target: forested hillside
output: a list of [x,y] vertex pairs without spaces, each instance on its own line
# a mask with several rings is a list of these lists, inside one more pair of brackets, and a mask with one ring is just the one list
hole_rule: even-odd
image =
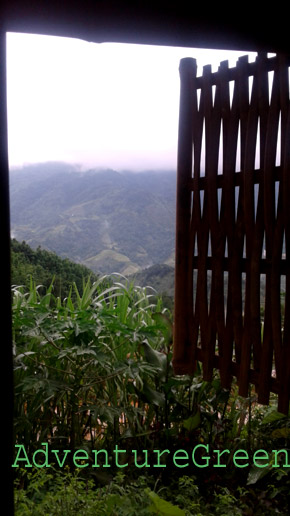
[[21,285],[29,287],[31,276],[37,285],[41,285],[45,288],[39,288],[43,292],[50,285],[53,279],[53,294],[62,298],[68,296],[71,285],[75,282],[80,293],[82,292],[83,280],[87,280],[90,277],[92,281],[96,281],[97,277],[94,273],[84,266],[72,262],[68,259],[61,259],[54,253],[38,248],[34,250],[24,242],[21,243],[14,239],[11,240],[11,279],[12,285]]
[[78,172],[72,165],[49,163],[30,166],[10,171],[11,222],[12,236],[21,241],[25,241],[33,248],[41,247],[54,252],[61,257],[67,257],[78,263],[82,263],[94,271],[104,273],[120,272],[127,276],[155,264],[166,263],[173,266],[175,221],[175,199],[176,177],[175,172],[146,172],[140,173],[124,172],[120,173],[110,170]]

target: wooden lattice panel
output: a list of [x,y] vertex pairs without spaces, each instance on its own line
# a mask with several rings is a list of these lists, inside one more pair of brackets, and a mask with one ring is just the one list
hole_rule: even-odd
[[218,72],[212,73],[211,66],[204,66],[202,77],[197,77],[196,60],[189,58],[181,59],[180,68],[181,85],[178,154],[174,342],[173,366],[176,374],[193,374],[197,360],[202,362],[204,379],[211,380],[214,367],[219,370],[223,388],[230,388],[233,374],[237,377],[240,395],[248,397],[249,383],[255,384],[259,403],[268,404],[270,392],[278,393],[278,410],[288,413],[290,390],[290,279],[289,270],[290,248],[290,157],[289,56],[268,57],[264,53],[258,55],[256,62],[249,63],[247,56],[240,58],[235,68],[228,68],[228,62],[221,62]]

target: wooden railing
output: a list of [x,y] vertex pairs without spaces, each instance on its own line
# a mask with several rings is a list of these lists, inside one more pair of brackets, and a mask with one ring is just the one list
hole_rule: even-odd
[[176,374],[193,374],[197,360],[202,362],[204,379],[211,380],[214,368],[219,370],[222,386],[230,388],[233,375],[237,377],[240,395],[247,397],[250,383],[255,384],[259,403],[268,404],[270,392],[278,393],[278,410],[287,414],[289,407],[290,383],[290,161],[289,56],[279,55],[270,57],[261,52],[255,62],[248,63],[248,56],[240,57],[235,68],[228,68],[228,62],[222,62],[217,72],[211,73],[211,66],[204,67],[202,76],[198,77],[195,59],[187,58],[180,61],[181,92],[180,98],[177,193],[174,345],[173,363]]

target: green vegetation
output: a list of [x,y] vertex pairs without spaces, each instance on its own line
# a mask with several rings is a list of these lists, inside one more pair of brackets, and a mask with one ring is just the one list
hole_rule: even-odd
[[54,253],[44,250],[39,247],[34,250],[24,242],[20,243],[15,239],[11,239],[11,279],[12,285],[22,285],[28,288],[32,277],[38,286],[40,284],[39,292],[44,294],[51,283],[53,276],[53,292],[54,296],[64,298],[68,296],[73,282],[75,282],[79,291],[82,291],[83,281],[87,281],[90,276],[92,281],[97,281],[97,276],[90,270],[82,265],[71,262],[69,259],[61,259]]
[[130,275],[129,277],[134,283],[143,287],[150,285],[154,285],[154,288],[158,294],[162,296],[163,304],[171,310],[173,309],[174,289],[174,268],[168,265],[164,264],[157,264],[141,271],[137,273]]
[[[12,262],[14,383],[15,387],[14,424],[15,454],[15,506],[17,515],[74,515],[129,516],[156,515],[189,516],[289,514],[290,418],[278,413],[274,395],[268,408],[258,405],[254,390],[250,389],[248,399],[239,398],[235,383],[230,391],[222,389],[217,374],[210,383],[203,381],[200,364],[194,376],[175,377],[172,366],[172,300],[175,270],[171,267],[174,243],[175,174],[118,174],[114,171],[77,173],[63,164],[47,165],[39,174],[39,166],[11,173],[12,229],[36,248],[12,239],[11,246]],[[45,247],[83,263],[95,270],[106,271],[110,276],[99,277],[85,267],[39,247],[40,243]],[[234,462],[241,450],[249,459]],[[129,280],[113,271],[121,271],[131,275]],[[222,467],[216,466],[216,455],[220,453]],[[196,462],[191,459],[193,449],[197,449]],[[266,288],[261,277],[261,293]],[[272,450],[282,450],[277,458]]]
[[[29,289],[13,286],[13,337],[15,374],[15,443],[24,446],[30,460],[34,453],[48,443],[48,460],[52,467],[15,467],[15,492],[16,514],[21,515],[137,515],[236,515],[289,514],[289,467],[285,466],[282,453],[275,468],[272,450],[286,450],[289,454],[290,418],[276,412],[274,397],[270,407],[258,406],[253,390],[247,399],[239,398],[235,384],[230,392],[222,389],[217,376],[210,382],[203,382],[199,368],[194,376],[175,377],[172,368],[172,316],[162,305],[151,290],[135,286],[122,277],[116,276],[113,282],[106,277],[84,284],[82,294],[75,285],[66,299],[54,296],[51,286],[42,294],[32,280]],[[190,455],[196,445],[208,446],[210,458],[207,467],[201,468],[192,462],[181,469],[173,463],[172,455],[179,449]],[[237,450],[245,450],[249,457],[249,464],[243,468],[233,466],[233,457]],[[52,449],[58,449],[61,457],[69,449],[67,463],[70,469],[60,468]],[[230,450],[222,458],[225,468],[215,467],[214,450]],[[268,461],[255,464],[252,459],[255,451],[262,449],[268,453]],[[106,449],[110,467],[106,467],[106,453],[100,453],[98,467],[94,467],[94,453]],[[72,454],[83,449],[87,454],[76,466]],[[156,450],[170,450],[170,454],[162,454],[160,467],[156,467]],[[112,459],[116,445],[123,451],[119,458],[119,467]],[[144,450],[148,450],[148,467],[144,468]],[[203,452],[197,456],[201,463],[206,459]],[[135,462],[132,461],[132,450],[137,450]]]

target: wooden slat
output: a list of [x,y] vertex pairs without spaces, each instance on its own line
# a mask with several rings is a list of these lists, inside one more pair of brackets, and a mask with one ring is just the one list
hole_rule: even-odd
[[[201,197],[198,193],[200,205],[202,203],[200,217],[196,221],[196,228],[198,255],[198,270],[196,288],[195,328],[195,332],[199,333],[203,352],[205,355],[208,345],[209,324],[208,311],[208,291],[206,261],[208,253],[209,237],[208,206],[208,190],[203,191],[203,202],[201,202]],[[198,111],[196,113],[196,122],[194,136],[194,147],[196,147],[201,161],[201,153],[204,141],[206,145],[206,137],[204,120],[204,116],[206,101],[205,97],[206,93],[203,87],[200,93],[200,99]],[[198,173],[197,178],[200,178],[200,160],[197,166]],[[208,371],[205,371],[204,378],[209,379]],[[196,168],[194,168],[194,175],[196,172]],[[194,198],[197,200],[197,196]]]
[[[226,315],[222,349],[219,349],[219,353],[222,358],[220,362],[221,382],[223,388],[230,388],[232,377],[231,365],[233,350],[233,340],[234,336],[233,331],[232,301],[230,291],[233,274],[232,268],[225,268],[225,259],[231,264],[234,225],[235,223],[235,175],[236,149],[238,134],[238,118],[231,109],[230,100],[229,71],[228,62],[226,61],[221,63],[219,70],[219,82],[218,86],[220,91],[223,137],[223,173],[217,176],[217,188],[220,188],[221,178],[224,178],[221,190],[222,192],[221,198],[220,223],[221,240],[220,244],[222,254],[219,258],[221,268],[223,272],[228,272],[228,280],[227,285],[223,285],[224,291],[227,289]],[[227,259],[225,256],[226,246],[227,248]]]
[[[260,268],[260,274],[265,274],[272,269],[272,260],[264,258],[259,260]],[[289,274],[290,265],[289,260],[285,259],[280,259],[279,266],[280,275],[284,275]],[[231,266],[231,262],[228,257],[223,257],[223,270],[229,273]],[[241,272],[245,273],[249,267],[247,258],[242,258],[240,268],[241,266]],[[207,257],[205,262],[206,264],[206,270],[212,270],[212,257]],[[199,265],[198,256],[194,256],[192,261],[194,269],[199,270]]]
[[[259,54],[256,60],[257,64],[256,86],[257,88],[257,107],[259,119],[259,148],[260,146],[259,158],[261,170],[259,172],[259,183],[256,182],[256,174],[251,171],[253,184],[252,185],[253,190],[256,188],[257,195],[253,237],[250,268],[252,279],[250,292],[251,314],[251,334],[253,345],[253,360],[254,370],[258,373],[260,369],[260,362],[262,350],[261,319],[261,287],[260,274],[266,272],[263,268],[263,263],[261,261],[263,250],[264,228],[264,191],[263,170],[265,158],[266,133],[269,108],[269,87],[268,82],[267,59],[266,54]],[[279,171],[274,170],[275,178],[278,177]]]
[[203,216],[207,221],[210,233],[210,243],[212,258],[212,270],[210,292],[209,313],[207,326],[205,334],[205,338],[202,339],[204,352],[203,371],[204,369],[204,378],[210,380],[213,372],[213,358],[215,351],[217,333],[217,329],[216,325],[217,321],[217,304],[221,302],[217,292],[217,265],[216,240],[219,235],[216,176],[217,174],[220,132],[220,111],[217,106],[217,94],[215,100],[213,104],[213,93],[210,81],[211,70],[211,66],[205,66],[203,75],[205,79],[204,86],[205,97],[204,102],[205,138],[205,177],[208,179],[205,194],[207,201]]
[[[201,160],[203,137],[203,114],[200,106],[203,102],[203,95],[198,103],[197,87],[195,82],[195,87],[193,95],[192,106],[193,136],[193,177],[188,181],[187,186],[192,183],[193,185],[193,190],[192,207],[192,213],[190,223],[190,240],[189,240],[191,259],[191,267],[194,271],[194,266],[194,251],[196,245],[201,255],[201,250],[207,246],[208,232],[203,227],[202,238],[198,230],[201,224],[203,207],[203,204],[198,186],[200,180],[201,166]],[[192,338],[191,345],[196,348],[200,331],[200,321],[199,306],[202,294],[204,296],[202,301],[206,302],[206,278],[202,278],[200,274],[196,280],[196,284],[193,285],[193,276],[190,285],[195,292],[195,306],[193,315],[192,330]],[[193,291],[191,295],[193,296]]]
[[[287,60],[287,56],[280,56],[280,83],[281,103],[283,115],[281,118],[281,156],[282,178],[280,185],[281,188],[279,200],[282,206],[279,213],[283,219],[283,227],[285,234],[285,241],[286,263],[290,264],[290,216],[289,203],[290,181],[290,118],[289,95],[289,72],[286,64]],[[279,379],[280,385],[278,409],[285,414],[289,410],[290,387],[290,274],[288,269],[286,276],[286,292],[285,301],[284,324],[283,329],[281,324],[281,363],[280,365],[281,371]]]
[[[275,179],[273,171],[275,164],[280,112],[279,91],[279,74],[277,69],[278,61],[276,61],[276,66],[274,73],[271,98],[269,110],[265,148],[264,177],[264,217],[265,229],[266,257],[271,263],[273,256],[273,245],[275,222]],[[261,361],[259,390],[258,400],[262,403],[268,403],[270,394],[270,380],[273,363],[273,340],[272,317],[272,289],[271,285],[272,281],[272,268],[266,272],[266,288],[265,317],[263,343]]]
[[[255,166],[255,160],[258,122],[258,92],[257,75],[254,73],[252,91],[248,93],[248,87],[244,84],[241,88],[243,92],[243,109],[242,113],[244,120],[244,145],[241,149],[242,155],[242,167],[244,194],[243,199],[243,217],[245,236],[245,250],[247,263],[246,272],[245,297],[241,359],[239,375],[239,394],[243,396],[247,397],[249,389],[249,373],[251,364],[252,342],[251,327],[252,323],[251,314],[251,286],[256,278],[252,277],[250,263],[250,259],[252,255],[253,242],[255,218],[254,211],[254,186],[253,177],[251,172]],[[244,81],[248,81],[248,78],[244,72],[244,66],[241,71]],[[249,94],[251,94],[251,100],[250,104],[246,101]]]
[[[206,189],[207,178],[205,176],[201,176],[196,182],[196,178],[188,180],[187,187],[192,191],[198,191]],[[224,192],[228,184],[229,179],[228,175],[222,174],[217,175],[217,188],[223,188]],[[259,169],[255,169],[250,172],[253,176],[253,180],[254,184],[261,184],[263,181],[263,177],[264,171]],[[242,172],[233,172],[233,182],[234,186],[241,186],[243,181],[243,176]],[[275,166],[273,169],[273,174],[276,181],[281,181],[282,177],[282,170],[281,166]],[[234,138],[229,139],[229,144]],[[237,150],[234,149],[234,156]],[[230,151],[231,147],[232,146],[228,145]],[[233,133],[229,131],[231,136]],[[231,127],[232,131],[235,129]],[[232,168],[230,166],[230,171]],[[226,166],[225,164],[224,170]]]

